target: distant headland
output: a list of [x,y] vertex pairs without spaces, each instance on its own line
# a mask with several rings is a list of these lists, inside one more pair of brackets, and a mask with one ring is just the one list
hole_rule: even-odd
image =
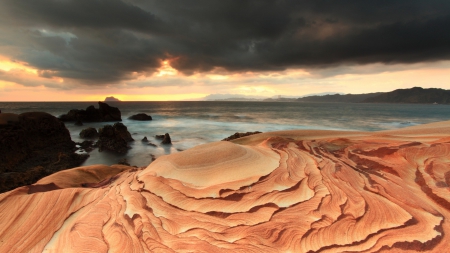
[[107,102],[118,102],[122,101],[118,99],[113,96],[109,96],[111,97],[106,97],[104,101]]
[[[252,101],[275,102],[308,102],[331,103],[407,103],[430,104],[450,104],[450,90],[448,90],[437,88],[430,88],[415,87],[407,89],[399,89],[388,92],[381,92],[362,94],[353,94],[331,93],[308,95],[301,97],[288,97],[278,96],[264,99],[252,97],[247,97],[243,96],[239,97],[226,97],[222,94],[222,98],[212,100],[215,101]],[[209,94],[207,101],[211,98],[216,98]]]
[[399,89],[389,92],[383,92],[363,94],[348,94],[342,95],[338,94],[321,96],[312,96],[300,98],[297,99],[298,102],[336,102],[359,103],[410,103],[433,104],[450,104],[450,90],[431,88],[426,89],[419,87],[415,87],[408,89]]

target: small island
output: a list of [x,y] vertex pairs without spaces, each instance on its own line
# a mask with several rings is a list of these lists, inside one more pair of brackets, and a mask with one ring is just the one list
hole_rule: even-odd
[[122,100],[118,100],[120,99],[113,97],[115,96],[109,96],[111,97],[106,97],[104,101],[107,102],[119,102]]

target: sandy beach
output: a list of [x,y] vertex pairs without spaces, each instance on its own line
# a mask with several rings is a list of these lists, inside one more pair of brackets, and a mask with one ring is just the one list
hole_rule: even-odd
[[121,165],[97,165],[75,168],[58,172],[42,179],[33,185],[20,187],[0,195],[0,252],[420,252],[446,252],[450,243],[450,120],[395,130],[372,132],[360,132],[317,130],[304,130],[271,132],[244,137],[230,142],[215,142],[198,146],[182,152],[161,157],[147,167],[137,168]]

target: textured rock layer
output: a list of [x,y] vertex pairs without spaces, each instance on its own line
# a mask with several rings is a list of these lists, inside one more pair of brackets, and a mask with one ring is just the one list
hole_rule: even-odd
[[450,122],[395,131],[373,133],[318,131],[298,131],[267,133],[241,138],[238,144],[227,142],[212,143],[158,159],[146,168],[136,169],[125,166],[89,166],[60,172],[45,178],[33,185],[19,188],[0,195],[0,252],[7,252],[146,252],[417,252],[447,252],[450,232]]

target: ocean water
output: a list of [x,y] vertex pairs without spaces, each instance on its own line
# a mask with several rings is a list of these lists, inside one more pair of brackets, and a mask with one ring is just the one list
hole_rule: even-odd
[[[131,165],[145,166],[152,162],[152,156],[158,157],[162,155],[178,152],[202,144],[220,140],[238,132],[259,131],[263,132],[281,130],[304,129],[351,130],[373,131],[392,129],[445,120],[450,120],[450,105],[408,104],[373,104],[351,103],[312,103],[270,102],[234,102],[191,101],[187,102],[108,102],[109,105],[117,107],[121,110],[123,122],[127,127],[135,141],[130,144],[131,148],[126,155],[119,155],[105,151],[100,153],[96,148],[83,165],[98,164],[114,164],[125,157]],[[90,105],[98,107],[97,102],[0,102],[0,108],[2,112],[20,113],[32,111],[44,111],[56,116],[66,113],[71,109],[85,109]],[[67,121],[66,126],[69,130],[73,141],[80,142],[79,133],[82,129],[89,127],[98,128],[114,122],[86,123],[82,126],[77,126]],[[153,121],[132,121],[127,118],[135,113],[147,113],[153,117]],[[153,136],[168,133],[172,139],[173,145],[168,146],[159,144],[161,140],[156,140]],[[154,147],[140,141],[145,136],[158,147]]]

